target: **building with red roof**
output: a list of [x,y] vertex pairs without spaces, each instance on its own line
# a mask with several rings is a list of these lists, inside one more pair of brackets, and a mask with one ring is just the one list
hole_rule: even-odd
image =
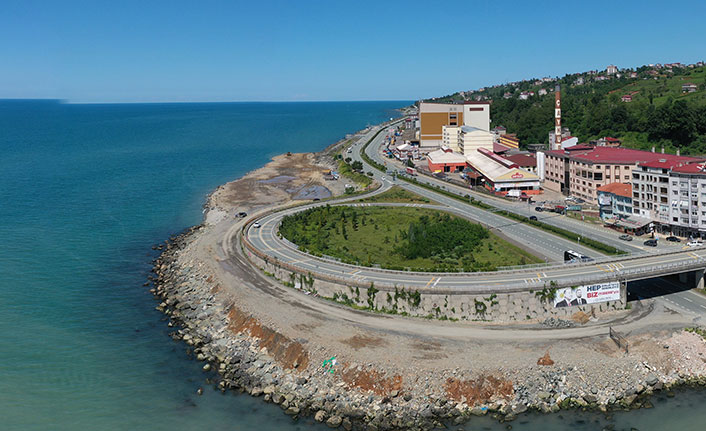
[[561,150],[548,151],[544,153],[544,187],[548,189],[579,197],[593,204],[597,203],[597,189],[602,186],[616,182],[626,183],[632,181],[632,170],[643,164],[652,163],[668,163],[672,166],[680,163],[685,164],[701,160],[696,158],[617,147],[606,147],[577,145],[572,147]]
[[606,224],[621,228],[625,231],[638,232],[645,229],[649,224],[651,220],[638,217],[633,215],[632,202],[632,183],[611,183],[597,188],[598,203],[600,210],[600,216]]
[[704,169],[704,158],[662,158],[641,163],[632,173],[633,194],[633,214],[653,220],[657,231],[686,237],[690,236],[699,237],[706,236],[706,173]]
[[502,155],[502,157],[523,169],[536,174],[537,168],[537,160],[535,154],[529,153],[519,153],[515,154],[506,154]]

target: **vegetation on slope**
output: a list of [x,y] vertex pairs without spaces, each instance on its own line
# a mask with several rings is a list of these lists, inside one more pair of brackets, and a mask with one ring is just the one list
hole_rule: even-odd
[[383,193],[361,199],[357,202],[366,203],[375,203],[379,202],[392,203],[423,203],[427,204],[432,202],[430,199],[404,189],[398,186],[394,186]]
[[[465,97],[481,96],[492,100],[491,113],[493,125],[504,125],[510,133],[517,133],[522,145],[546,143],[553,126],[555,85],[560,83],[562,91],[562,124],[583,142],[606,136],[622,138],[625,146],[646,149],[656,146],[658,151],[663,145],[668,153],[680,149],[682,154],[706,154],[706,67],[686,68],[673,68],[671,72],[644,66],[635,70],[637,77],[630,79],[630,72],[606,80],[596,81],[595,75],[583,74],[573,74],[537,85],[533,80],[497,86],[465,94]],[[541,87],[548,90],[548,94],[531,96],[526,100],[518,100],[521,91],[534,91],[536,95]],[[685,82],[698,85],[698,91],[691,93],[682,93],[682,86]],[[453,101],[463,100],[464,96],[458,93],[436,100]],[[621,97],[629,93],[633,102],[622,102]],[[584,78],[585,84],[576,84],[577,78]],[[509,99],[502,96],[507,93],[511,93]]]

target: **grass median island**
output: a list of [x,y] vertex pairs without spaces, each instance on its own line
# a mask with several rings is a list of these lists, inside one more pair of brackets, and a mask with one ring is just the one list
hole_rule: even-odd
[[280,234],[310,254],[331,256],[347,263],[366,266],[378,265],[387,269],[445,272],[459,272],[492,271],[501,266],[530,264],[542,262],[538,258],[499,237],[480,225],[444,212],[422,208],[406,207],[368,207],[326,206],[310,209],[284,218],[280,227]]
[[427,204],[434,203],[429,199],[404,189],[398,186],[394,186],[382,193],[369,197],[361,199],[357,202],[366,203],[376,203],[380,202],[391,203],[422,203]]

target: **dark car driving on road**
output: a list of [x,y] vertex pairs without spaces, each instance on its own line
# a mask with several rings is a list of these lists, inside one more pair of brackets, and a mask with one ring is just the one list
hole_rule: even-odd
[[657,245],[657,240],[653,239],[652,239],[645,241],[643,244],[646,246],[656,247]]
[[674,236],[670,236],[666,238],[667,241],[674,242],[681,242],[681,241],[678,237]]

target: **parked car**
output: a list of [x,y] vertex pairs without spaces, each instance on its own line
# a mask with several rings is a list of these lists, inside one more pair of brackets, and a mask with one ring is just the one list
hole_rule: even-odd
[[678,237],[674,236],[668,236],[666,239],[666,241],[675,242],[681,242],[681,241]]
[[262,226],[258,223],[260,222],[254,222],[252,225],[253,228],[259,228]]
[[628,241],[632,241],[633,239],[633,237],[631,235],[627,234],[622,234],[624,235],[620,235],[619,238],[621,240]]
[[247,213],[245,212],[240,212],[236,215],[238,216],[236,217],[243,218],[247,217]]
[[538,220],[536,216],[531,216],[530,215],[529,220],[533,220],[534,221]]
[[656,247],[657,245],[657,240],[653,239],[649,239],[643,243],[645,246]]
[[575,197],[574,202],[578,204],[582,204],[586,201],[580,198],[576,198]]
[[704,245],[704,243],[699,240],[692,240],[687,243],[687,246],[692,247],[699,247]]
[[535,207],[535,211],[540,212],[544,211],[542,210],[544,209],[540,206],[536,206],[538,207]]

